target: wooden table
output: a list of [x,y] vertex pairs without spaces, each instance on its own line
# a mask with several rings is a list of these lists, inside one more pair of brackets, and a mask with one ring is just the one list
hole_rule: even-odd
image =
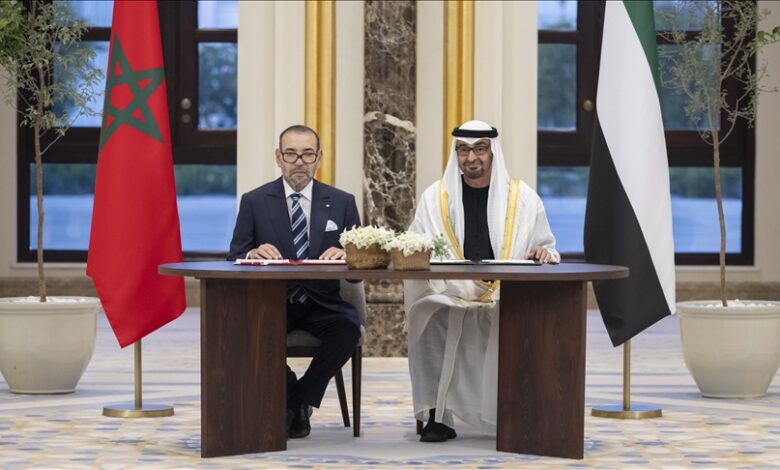
[[201,446],[203,457],[286,450],[286,311],[285,284],[290,279],[355,279],[370,280],[393,279],[498,279],[502,280],[500,304],[497,450],[518,453],[579,459],[583,458],[587,281],[628,277],[628,269],[623,267],[572,263],[554,266],[462,265],[433,266],[430,271],[350,270],[343,266],[236,266],[228,261],[169,263],[159,267],[160,274],[198,277],[201,285]]

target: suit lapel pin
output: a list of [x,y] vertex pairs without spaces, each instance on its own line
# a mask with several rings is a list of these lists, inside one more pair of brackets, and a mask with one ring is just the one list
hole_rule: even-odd
[[326,203],[325,206],[327,208],[331,207],[330,206],[330,203]]

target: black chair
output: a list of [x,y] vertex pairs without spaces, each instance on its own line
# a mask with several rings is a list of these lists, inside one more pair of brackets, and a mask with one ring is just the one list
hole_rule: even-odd
[[[360,321],[361,338],[355,348],[351,359],[352,367],[353,417],[353,435],[357,438],[360,434],[360,409],[362,362],[362,346],[365,336],[366,301],[363,281],[354,283],[342,280],[340,284],[342,299],[354,305],[358,313]],[[320,344],[320,340],[304,330],[293,330],[287,334],[287,357],[311,357],[316,351]],[[335,376],[337,390],[344,426],[349,428],[350,422],[343,375],[340,369]]]

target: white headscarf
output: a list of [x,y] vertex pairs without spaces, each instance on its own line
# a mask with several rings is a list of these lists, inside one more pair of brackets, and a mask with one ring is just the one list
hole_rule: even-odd
[[[488,225],[491,244],[495,258],[500,258],[502,247],[510,179],[505,163],[503,153],[497,137],[489,138],[493,156],[492,160],[490,184],[488,193],[487,212]],[[462,186],[461,178],[462,172],[459,167],[456,151],[456,142],[460,141],[472,146],[475,142],[485,139],[485,137],[457,137],[453,136],[450,155],[442,180],[448,194],[449,212],[455,234],[462,248],[464,241],[464,212],[462,198]],[[458,129],[462,130],[483,131],[492,131],[492,127],[482,121],[472,120],[461,125]]]

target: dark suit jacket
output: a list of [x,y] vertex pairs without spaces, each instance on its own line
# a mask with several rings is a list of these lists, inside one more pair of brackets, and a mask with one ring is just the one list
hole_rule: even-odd
[[[290,218],[281,177],[243,195],[241,201],[228,257],[230,261],[247,256],[247,252],[265,243],[270,243],[278,249],[284,258],[294,259],[295,255]],[[360,220],[354,196],[350,194],[314,180],[312,191],[311,212],[309,221],[309,259],[316,259],[329,247],[340,247],[339,236],[344,229],[360,226]],[[335,280],[307,280],[288,283],[288,291],[298,285],[302,287],[313,301],[332,311],[343,312],[357,319],[355,308],[342,300],[339,294],[339,282]],[[329,220],[333,221],[337,226],[336,230],[324,231]]]

